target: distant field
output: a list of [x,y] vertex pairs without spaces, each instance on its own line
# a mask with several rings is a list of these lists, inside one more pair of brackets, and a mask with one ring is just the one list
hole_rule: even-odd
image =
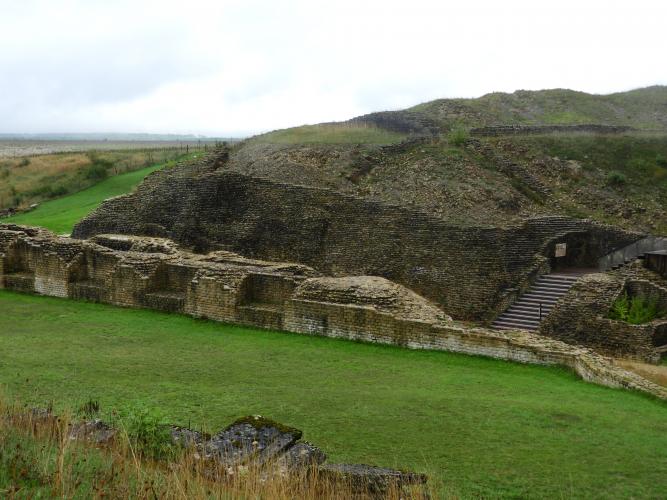
[[145,310],[122,309],[112,306],[0,291],[0,382],[6,395],[40,407],[52,402],[57,410],[75,409],[91,398],[99,401],[103,411],[139,403],[163,410],[171,421],[216,430],[242,415],[260,414],[303,429],[306,439],[326,449],[334,460],[411,468],[428,472],[444,492],[459,498],[662,498],[667,488],[667,405],[636,393],[585,383],[564,369],[526,365],[441,352],[415,351],[400,348],[244,328]]
[[[69,234],[75,224],[98,206],[105,199],[130,192],[151,172],[175,164],[174,160],[166,163],[157,164],[134,171],[110,177],[98,183],[91,187],[67,196],[48,201],[41,204],[35,210],[0,220],[21,224],[41,226],[60,234]],[[196,157],[202,153],[192,153],[185,156],[178,156],[183,160]]]
[[283,144],[358,144],[388,144],[401,141],[407,136],[370,125],[341,123],[339,124],[327,124],[309,125],[279,130],[255,137],[253,141]]
[[211,141],[204,142],[200,141],[100,141],[96,140],[84,141],[74,141],[62,140],[56,141],[34,140],[14,140],[0,139],[0,158],[12,158],[56,153],[89,151],[134,150],[150,149],[154,150],[167,149],[177,149],[194,148],[214,145]]
[[0,212],[0,216],[12,214],[6,210],[21,210],[34,204],[79,192],[108,178],[151,166],[185,158],[204,153],[202,149],[189,148],[177,149],[142,150],[134,149],[106,151],[92,151],[73,153],[64,153],[0,159]]

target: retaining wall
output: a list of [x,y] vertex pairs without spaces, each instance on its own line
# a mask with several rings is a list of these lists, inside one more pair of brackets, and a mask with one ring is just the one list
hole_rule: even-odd
[[529,277],[549,267],[549,247],[569,235],[576,234],[586,242],[586,264],[593,266],[599,257],[639,239],[640,235],[588,221],[557,217],[531,218],[520,226],[507,228],[459,227],[426,213],[341,194],[331,190],[285,184],[228,171],[211,163],[162,171],[150,175],[134,194],[109,200],[75,226],[73,237],[84,238],[105,233],[163,236],[198,251],[225,249],[245,256],[277,261],[294,261],[308,265],[327,275],[366,275],[381,276],[405,286],[436,303],[455,318],[489,322],[494,319],[518,293],[530,285]]
[[[304,266],[257,261],[224,252],[201,256],[180,252],[165,254],[132,251],[143,246],[139,242],[127,251],[114,250],[96,243],[59,238],[45,231],[36,231],[11,225],[0,225],[0,288],[76,298],[85,298],[123,306],[154,308],[222,321],[300,333],[396,345],[410,348],[441,350],[529,363],[568,366],[586,380],[608,386],[636,389],[667,400],[667,390],[616,366],[603,357],[588,350],[526,332],[499,332],[458,326],[426,300],[392,282],[371,278],[367,287],[357,286],[359,278],[355,278],[355,289],[334,294],[335,287],[317,289],[319,283],[330,284],[331,280],[321,280],[315,271]],[[24,281],[12,279],[17,273],[24,277]],[[33,287],[23,286],[32,279]],[[328,296],[327,302],[316,299]],[[302,299],[306,295],[316,300]]]
[[636,325],[608,318],[615,300],[626,290],[629,294],[657,300],[661,307],[667,305],[667,291],[647,280],[629,279],[621,275],[597,273],[588,275],[578,280],[558,302],[553,310],[540,326],[539,334],[572,344],[590,347],[603,354],[620,358],[633,359],[653,363],[659,362],[663,352],[662,338],[660,332],[667,321],[659,319],[646,324]]

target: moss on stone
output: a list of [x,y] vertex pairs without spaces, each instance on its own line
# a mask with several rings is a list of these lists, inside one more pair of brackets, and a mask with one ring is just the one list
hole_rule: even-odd
[[285,434],[291,434],[296,441],[301,438],[303,434],[301,430],[280,423],[271,419],[257,415],[251,415],[249,416],[241,417],[228,426],[226,430],[227,430],[237,425],[248,424],[258,430],[269,427],[275,428]]

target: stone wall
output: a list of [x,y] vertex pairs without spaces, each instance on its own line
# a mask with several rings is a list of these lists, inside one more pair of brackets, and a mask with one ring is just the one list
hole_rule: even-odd
[[661,252],[652,252],[646,255],[646,267],[658,273],[667,279],[667,251],[663,251]]
[[[47,231],[0,224],[0,288],[93,300],[124,306],[161,309],[216,320],[306,334],[350,339],[396,345],[410,348],[442,350],[529,363],[566,365],[587,380],[609,386],[636,389],[667,400],[667,390],[615,366],[603,357],[590,351],[526,332],[501,332],[458,326],[432,303],[401,286],[379,277],[326,278],[304,265],[269,262],[250,259],[224,251],[198,255],[176,250],[171,242],[155,240],[149,244],[138,237],[130,245],[117,243],[125,237],[107,236],[96,238],[100,243],[57,237]],[[167,248],[169,253],[135,251],[142,249]],[[121,246],[130,250],[115,250]]]
[[85,238],[104,233],[156,235],[170,238],[196,251],[224,249],[250,257],[279,261],[288,260],[306,264],[327,275],[368,275],[381,276],[405,286],[436,303],[455,318],[492,321],[516,295],[529,286],[536,275],[549,269],[548,250],[561,239],[577,234],[587,242],[584,264],[594,265],[599,257],[640,238],[641,236],[584,220],[550,217],[527,220],[523,225],[509,228],[459,227],[426,213],[341,194],[331,190],[286,184],[226,171],[219,161],[156,172],[149,176],[134,194],[109,200],[74,227],[73,237]]
[[631,279],[617,273],[599,273],[585,276],[575,283],[565,296],[561,298],[554,309],[540,326],[540,334],[569,343],[590,347],[606,355],[655,363],[661,359],[663,348],[661,332],[667,321],[657,320],[646,324],[638,325],[629,324],[623,321],[613,320],[608,317],[613,303],[626,290],[630,296],[636,295],[648,298],[656,298],[662,305],[667,303],[667,289],[663,289],[647,280]]
[[649,301],[655,302],[659,311],[667,311],[667,288],[662,287],[648,280],[632,279],[627,281],[626,288],[629,296],[634,297],[641,297]]
[[545,125],[541,126],[519,125],[510,125],[490,126],[471,129],[470,133],[474,136],[491,136],[514,135],[533,135],[557,133],[585,133],[608,134],[616,134],[629,132],[635,129],[631,127],[625,126],[616,126],[593,124],[582,124],[578,125]]

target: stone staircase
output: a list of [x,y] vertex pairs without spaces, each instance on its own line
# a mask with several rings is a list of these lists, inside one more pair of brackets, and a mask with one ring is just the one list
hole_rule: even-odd
[[532,331],[538,330],[540,323],[551,311],[560,297],[564,296],[581,275],[575,274],[553,273],[542,276],[532,285],[530,289],[526,292],[492,323],[492,328],[502,330],[522,329]]

